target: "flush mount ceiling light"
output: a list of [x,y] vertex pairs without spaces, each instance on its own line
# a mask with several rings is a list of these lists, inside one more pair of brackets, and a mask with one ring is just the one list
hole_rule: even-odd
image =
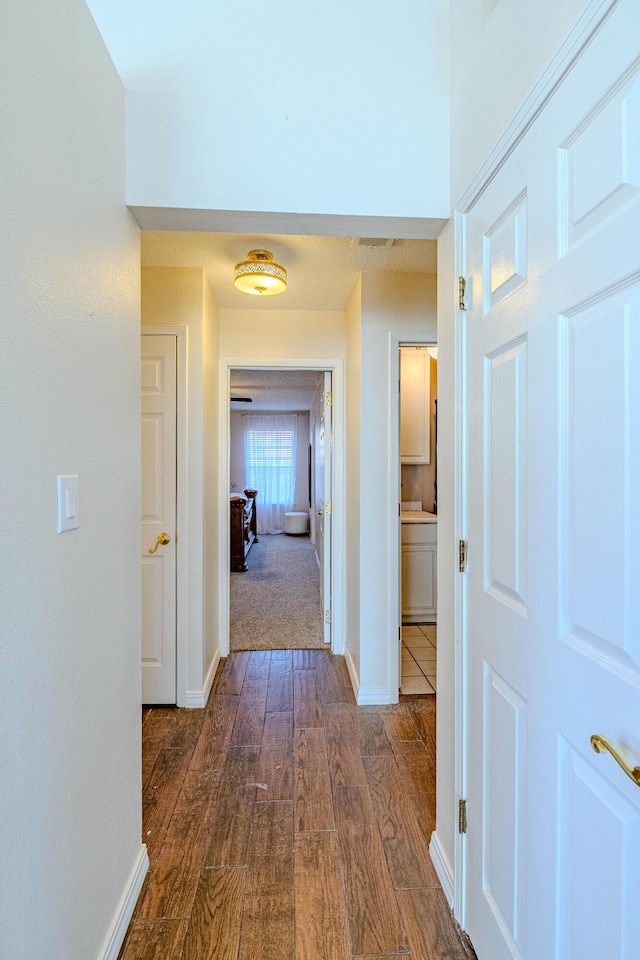
[[249,252],[246,260],[236,264],[234,271],[234,282],[237,289],[247,294],[267,296],[280,294],[285,292],[287,284],[287,272],[283,267],[273,261],[273,255],[267,250],[257,249]]

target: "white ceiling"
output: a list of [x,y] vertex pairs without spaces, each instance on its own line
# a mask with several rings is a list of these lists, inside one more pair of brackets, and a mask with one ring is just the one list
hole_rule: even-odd
[[[295,310],[345,310],[360,271],[365,270],[436,273],[436,241],[425,239],[396,239],[391,247],[372,247],[358,245],[358,238],[337,236],[282,235],[143,230],[141,234],[141,253],[143,266],[174,266],[203,268],[210,282],[219,308]],[[243,294],[235,289],[233,281],[233,268],[251,249],[267,248],[288,273],[288,288],[284,294],[265,298]]]
[[267,410],[274,411],[296,411],[309,410],[317,386],[322,375],[320,371],[300,370],[234,369],[230,371],[231,396],[251,397],[252,403],[231,402],[231,410],[249,413]]

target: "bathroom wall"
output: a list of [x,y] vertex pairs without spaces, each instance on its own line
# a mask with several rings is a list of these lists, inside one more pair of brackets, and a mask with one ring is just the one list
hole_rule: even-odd
[[436,462],[436,407],[434,402],[437,398],[438,392],[437,376],[438,367],[436,359],[431,358],[430,365],[430,408],[431,412],[430,437],[430,464],[405,464],[401,466],[401,497],[403,501],[421,500],[423,504],[423,509],[433,511],[435,498]]
[[[309,512],[308,477],[309,411],[297,411],[297,432],[295,498],[293,510]],[[242,412],[232,411],[230,415],[230,492],[242,493],[246,484],[245,459],[244,452],[244,424]],[[283,411],[261,411],[256,411],[256,415],[268,414],[282,415]],[[260,491],[258,491],[258,511],[260,506]]]

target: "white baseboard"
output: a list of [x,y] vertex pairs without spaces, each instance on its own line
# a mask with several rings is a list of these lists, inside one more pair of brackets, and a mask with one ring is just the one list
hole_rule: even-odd
[[104,946],[98,960],[117,960],[122,944],[147,872],[149,868],[149,859],[146,845],[142,844],[137,858],[121,899]]
[[453,870],[451,865],[443,850],[435,830],[432,834],[429,846],[430,855],[436,872],[449,906],[453,909],[454,899],[454,879]]
[[200,709],[206,707],[209,695],[211,691],[217,668],[221,658],[220,649],[218,648],[208,671],[203,690],[186,691],[184,707],[190,709]]
[[359,679],[351,653],[347,645],[345,646],[344,655],[345,660],[351,681],[356,700],[356,704],[358,702],[358,698],[360,686]]
[[356,699],[358,705],[385,705],[391,703],[389,688],[362,688],[361,686]]
[[350,650],[346,647],[344,653],[346,664],[352,684],[357,705],[383,705],[395,702],[390,699],[390,692],[389,688],[362,688]]

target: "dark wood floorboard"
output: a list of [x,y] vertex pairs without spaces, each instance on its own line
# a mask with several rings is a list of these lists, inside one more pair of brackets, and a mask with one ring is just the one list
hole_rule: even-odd
[[143,769],[143,841],[147,843],[151,864],[118,960],[473,960],[473,952],[454,922],[429,857],[428,844],[435,814],[435,697],[404,698],[395,706],[357,708],[344,660],[323,650],[237,652],[221,663],[206,710],[146,707],[142,715]]

